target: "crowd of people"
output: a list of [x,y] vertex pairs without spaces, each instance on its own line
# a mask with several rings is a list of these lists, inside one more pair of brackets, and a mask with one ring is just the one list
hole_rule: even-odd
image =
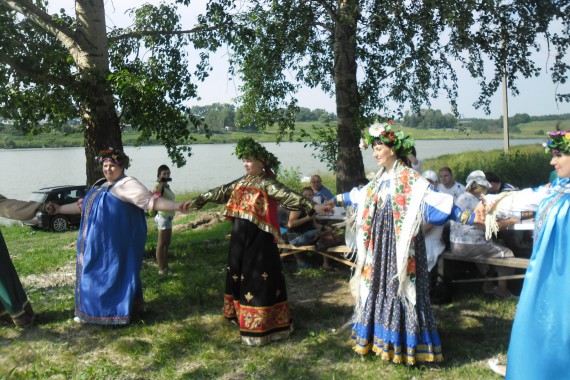
[[[565,362],[570,346],[567,334],[569,303],[560,291],[569,280],[570,261],[566,259],[570,201],[570,133],[563,131],[550,132],[545,147],[557,176],[547,185],[521,190],[501,180],[496,174],[478,169],[468,174],[465,186],[456,181],[450,167],[421,172],[422,163],[417,158],[413,139],[387,122],[371,125],[361,146],[370,147],[379,169],[370,180],[364,180],[349,192],[335,195],[323,185],[320,175],[314,175],[300,195],[275,179],[280,160],[251,138],[243,138],[237,144],[235,154],[243,162],[244,176],[208,191],[189,201],[177,203],[170,187],[170,170],[164,164],[157,169],[157,185],[151,190],[125,172],[131,162],[122,151],[111,149],[101,151],[98,156],[104,177],[77,203],[62,205],[17,201],[0,197],[0,216],[23,220],[29,219],[43,206],[49,214],[81,214],[77,245],[75,300],[75,322],[105,325],[125,325],[137,320],[144,310],[143,290],[140,274],[147,231],[145,212],[156,212],[155,221],[159,231],[156,255],[160,276],[168,273],[168,254],[174,213],[200,209],[208,202],[225,204],[224,214],[232,223],[223,306],[224,317],[237,325],[243,344],[258,346],[289,337],[294,328],[278,247],[282,232],[278,209],[288,210],[287,228],[296,234],[289,243],[302,245],[312,242],[323,228],[314,218],[316,213],[329,213],[333,207],[354,207],[356,267],[349,284],[356,303],[350,321],[352,346],[361,356],[371,351],[388,361],[411,364],[443,361],[441,342],[430,300],[430,273],[444,249],[444,225],[450,225],[449,243],[452,255],[475,257],[513,257],[514,251],[492,240],[492,235],[505,226],[519,221],[529,212],[536,213],[533,250],[517,309],[509,348],[506,376],[513,379],[555,377],[568,372]],[[35,314],[11,261],[5,242],[0,233],[0,322],[26,327],[33,325]],[[494,284],[486,280],[483,291],[501,298],[519,299],[510,292],[505,281]],[[506,269],[497,266],[496,270],[500,276],[509,275]],[[490,268],[480,267],[483,276],[491,276]]]

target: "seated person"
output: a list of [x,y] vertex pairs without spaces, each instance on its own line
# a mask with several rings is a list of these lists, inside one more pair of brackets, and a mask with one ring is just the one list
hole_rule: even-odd
[[281,235],[284,235],[288,233],[288,227],[287,229],[289,214],[289,210],[286,209],[279,205],[278,208],[278,214],[280,230]]
[[503,182],[495,173],[490,172],[486,172],[485,175],[487,180],[491,185],[486,194],[497,194],[505,191],[509,191],[518,190],[518,188],[508,183]]
[[[454,203],[456,202],[459,196],[465,192],[465,186],[455,181],[453,173],[450,167],[441,167],[438,172],[438,184],[436,188],[439,191],[453,196]],[[444,226],[442,237],[445,244],[446,244],[446,248],[450,249],[450,222],[447,222]]]
[[[497,238],[503,241],[507,247],[514,251],[517,257],[529,258],[532,248],[532,231],[526,232],[522,231],[504,230],[497,233]],[[498,194],[502,192],[518,190],[518,188],[508,183],[504,183],[495,173],[489,172],[485,173],[487,179],[491,185],[491,187],[487,192],[487,194]]]
[[465,189],[465,186],[455,181],[452,170],[448,167],[442,167],[439,171],[438,177],[439,183],[436,190],[453,196],[454,202],[457,200],[460,195],[464,193]]
[[[505,258],[514,257],[513,253],[510,249],[498,244],[491,240],[486,240],[484,226],[478,225],[467,226],[456,222],[451,222],[451,233],[450,237],[452,254],[465,257],[476,258]],[[456,205],[463,210],[474,210],[479,202],[481,196],[485,194],[491,185],[487,180],[484,173],[480,170],[476,170],[469,174],[465,193],[457,198]],[[488,294],[492,294],[500,298],[515,298],[508,289],[506,280],[499,280],[496,289],[490,281],[486,281],[483,287],[483,291]],[[497,266],[496,271],[499,276],[507,276],[514,273],[514,269],[506,267]],[[485,264],[476,264],[480,270],[487,278],[489,273],[489,266]],[[504,227],[517,221],[513,219],[508,219],[501,222],[499,227]]]
[[[289,244],[297,246],[301,246],[314,244],[319,232],[325,228],[317,222],[314,216],[310,216],[303,211],[290,211],[287,225],[289,233],[288,232]],[[295,257],[297,261],[297,267],[302,269],[311,267],[300,254],[296,254]],[[310,187],[303,187],[301,194],[308,199],[313,199],[314,193],[313,189]],[[324,256],[323,269],[332,269],[328,258]]]
[[[439,255],[445,250],[445,245],[443,242],[442,237],[444,226],[438,226],[428,223],[423,223],[422,227],[424,235],[426,247],[426,252],[428,264],[428,269],[430,272],[437,263]],[[438,181],[438,175],[432,170],[427,170],[422,173],[422,176],[428,180],[435,190],[437,189]]]
[[323,203],[333,198],[333,194],[329,189],[322,185],[322,178],[318,175],[313,175],[311,178],[311,187],[314,193],[313,200],[318,203]]

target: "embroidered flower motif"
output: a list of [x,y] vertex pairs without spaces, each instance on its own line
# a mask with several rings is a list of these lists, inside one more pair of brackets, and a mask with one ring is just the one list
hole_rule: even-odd
[[245,296],[245,297],[247,301],[247,302],[251,302],[251,301],[254,297],[249,291]]
[[406,195],[402,194],[396,194],[394,198],[395,203],[400,206],[403,207],[405,206],[407,202],[407,198]]
[[370,287],[371,283],[372,267],[372,265],[370,264],[364,266],[362,272],[362,279],[367,287]]
[[398,220],[401,219],[401,214],[399,212],[395,211],[393,213],[394,220]]
[[370,280],[372,269],[372,265],[365,265],[362,272],[362,278],[366,280]]
[[270,276],[266,273],[268,272],[264,272],[261,276],[263,279],[264,280],[268,280],[266,279]]
[[407,263],[407,274],[410,279],[411,283],[415,283],[416,275],[416,261],[415,257],[409,257]]

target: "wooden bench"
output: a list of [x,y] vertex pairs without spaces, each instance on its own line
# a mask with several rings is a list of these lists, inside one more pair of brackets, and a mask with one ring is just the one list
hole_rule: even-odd
[[[439,260],[440,266],[439,270],[440,274],[444,274],[445,267],[444,260],[451,260],[484,264],[522,269],[527,269],[529,261],[529,259],[513,257],[511,258],[471,258],[455,255],[448,251],[446,251],[440,255]],[[503,280],[522,279],[526,276],[523,273],[518,275],[502,276],[490,278],[453,280],[452,282],[459,283],[488,281]]]
[[328,248],[324,251],[318,250],[315,245],[305,246],[296,246],[289,244],[282,243],[277,245],[280,251],[280,256],[283,257],[304,252],[313,252],[337,261],[348,266],[356,267],[356,264],[342,257],[340,257],[336,254],[340,253],[344,254],[352,252],[352,249],[345,245],[342,245]]
[[[356,264],[350,261],[335,255],[335,253],[340,253],[344,254],[353,252],[352,249],[345,245],[341,245],[333,247],[329,247],[326,251],[319,251],[315,245],[301,246],[295,246],[290,244],[284,243],[278,243],[277,245],[279,249],[281,258],[287,256],[304,252],[313,252],[329,258],[335,260],[344,264],[355,268]],[[225,240],[230,240],[230,234],[225,236]]]

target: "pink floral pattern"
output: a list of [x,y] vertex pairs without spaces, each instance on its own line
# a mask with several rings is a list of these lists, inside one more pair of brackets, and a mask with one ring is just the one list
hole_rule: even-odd
[[[369,252],[373,252],[373,238],[371,240],[372,218],[377,207],[381,207],[381,203],[385,197],[380,194],[387,194],[391,190],[391,204],[393,212],[394,222],[394,227],[397,241],[399,241],[402,228],[412,196],[412,189],[414,185],[419,179],[420,175],[400,162],[398,162],[394,170],[399,175],[394,178],[394,182],[389,189],[380,189],[381,185],[387,183],[382,181],[381,176],[377,176],[373,181],[376,182],[367,188],[366,201],[364,204],[362,230],[366,248]],[[410,281],[415,283],[415,255],[414,250],[409,250],[408,265],[407,275]]]

